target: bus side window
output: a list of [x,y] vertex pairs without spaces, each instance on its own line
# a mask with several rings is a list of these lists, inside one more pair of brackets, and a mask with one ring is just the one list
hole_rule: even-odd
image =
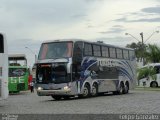
[[160,66],[155,66],[154,69],[156,70],[156,74],[160,73]]
[[92,45],[88,43],[85,43],[84,46],[84,54],[87,56],[92,56]]
[[72,67],[72,73],[73,81],[78,80],[80,78],[81,64],[79,63],[75,64],[73,64]]
[[110,58],[116,58],[116,49],[111,47],[109,49]]
[[74,46],[73,55],[73,61],[76,62],[81,62],[82,60],[83,50],[82,49],[83,43],[81,42],[76,42]]
[[0,53],[4,53],[4,39],[2,34],[0,34]]
[[123,58],[125,59],[129,59],[129,54],[128,50],[123,50]]

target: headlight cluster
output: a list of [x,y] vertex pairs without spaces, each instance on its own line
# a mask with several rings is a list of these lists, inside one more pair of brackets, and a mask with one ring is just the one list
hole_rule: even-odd
[[70,90],[71,89],[67,86],[66,85],[63,89],[66,91]]
[[38,90],[43,90],[43,88],[42,87],[38,87],[37,91]]

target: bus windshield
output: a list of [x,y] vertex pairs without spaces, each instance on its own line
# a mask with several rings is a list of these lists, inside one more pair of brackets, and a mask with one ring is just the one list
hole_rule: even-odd
[[9,68],[9,77],[17,77],[24,76],[26,72],[26,69],[24,68]]
[[38,59],[40,60],[45,59],[49,59],[60,58],[71,57],[72,53],[72,44],[74,43],[70,42],[53,42],[51,43],[43,43],[41,47]]

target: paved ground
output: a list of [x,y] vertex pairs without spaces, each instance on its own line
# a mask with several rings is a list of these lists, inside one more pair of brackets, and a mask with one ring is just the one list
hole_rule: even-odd
[[74,98],[70,100],[63,100],[57,101],[53,100],[50,96],[40,97],[35,94],[37,93],[32,93],[32,95],[29,91],[25,92],[21,92],[20,94],[10,95],[8,99],[6,100],[0,101],[0,113],[25,114],[35,114],[33,113],[39,114],[43,113],[46,114],[50,114],[55,113],[53,114],[72,113],[77,113],[81,114],[85,113],[86,114],[91,113],[95,114],[118,113],[160,113],[160,91],[147,91],[133,90],[135,91],[130,91],[130,93],[125,95],[106,95],[92,98],[80,99]]

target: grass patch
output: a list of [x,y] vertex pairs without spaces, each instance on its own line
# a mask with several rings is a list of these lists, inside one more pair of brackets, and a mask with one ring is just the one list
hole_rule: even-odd
[[135,90],[139,90],[150,91],[160,91],[160,87],[156,88],[146,87],[136,87]]

